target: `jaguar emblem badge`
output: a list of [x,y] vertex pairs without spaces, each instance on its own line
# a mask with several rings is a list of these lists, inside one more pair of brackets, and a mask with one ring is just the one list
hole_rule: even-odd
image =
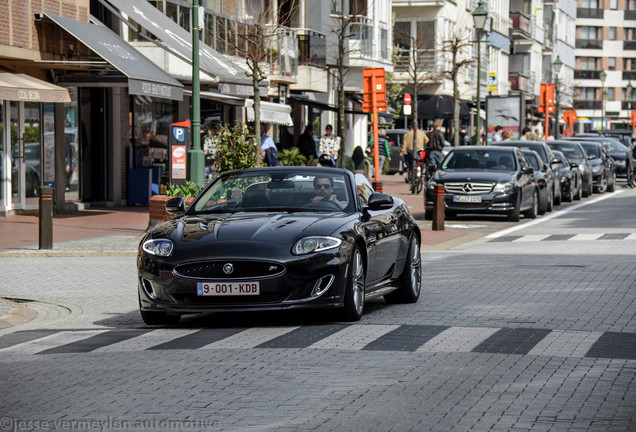
[[227,263],[223,265],[223,269],[224,273],[228,275],[233,273],[234,269],[233,264],[231,263]]

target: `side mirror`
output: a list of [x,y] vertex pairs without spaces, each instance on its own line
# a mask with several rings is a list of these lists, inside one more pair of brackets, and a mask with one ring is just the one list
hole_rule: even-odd
[[561,164],[562,162],[562,160],[558,158],[554,158],[552,161],[552,164]]
[[390,195],[382,193],[372,193],[369,198],[367,208],[370,210],[374,211],[390,209],[394,204],[394,200]]
[[167,213],[172,214],[179,215],[185,213],[185,199],[182,197],[176,197],[169,200],[166,204],[165,208]]
[[574,169],[579,167],[578,164],[574,163],[571,163],[570,166],[571,169]]
[[592,160],[596,158],[597,157],[593,155],[589,155],[588,158],[588,160]]
[[534,169],[533,168],[529,166],[526,166],[522,168],[521,172],[525,175],[531,175],[535,173]]

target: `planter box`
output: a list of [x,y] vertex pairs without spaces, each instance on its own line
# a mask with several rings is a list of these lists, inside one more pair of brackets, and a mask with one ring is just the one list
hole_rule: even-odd
[[[165,195],[155,195],[150,198],[149,207],[149,223],[147,229],[153,228],[156,225],[162,222],[175,218],[176,216],[166,212],[165,207],[168,201],[173,198],[169,196]],[[194,200],[194,198],[185,198],[186,207],[190,205]]]

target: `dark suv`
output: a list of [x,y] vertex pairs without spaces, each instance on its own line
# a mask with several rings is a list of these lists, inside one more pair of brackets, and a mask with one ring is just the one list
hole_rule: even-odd
[[561,173],[558,167],[559,162],[554,156],[549,146],[543,141],[499,141],[490,145],[503,146],[510,146],[519,148],[523,150],[534,150],[539,154],[545,166],[545,180],[548,192],[555,205],[561,204],[562,199],[561,190]]

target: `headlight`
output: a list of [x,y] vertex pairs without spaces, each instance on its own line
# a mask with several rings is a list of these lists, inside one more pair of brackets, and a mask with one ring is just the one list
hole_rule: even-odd
[[313,236],[311,237],[306,237],[296,242],[292,249],[292,253],[295,255],[301,255],[319,252],[339,247],[343,240],[337,238],[325,236]]
[[434,189],[437,184],[435,181],[429,181],[429,183],[427,185],[427,189],[431,190],[435,190]]
[[585,169],[588,167],[584,164],[580,164],[579,167],[581,172],[584,173],[588,170]]
[[153,239],[143,242],[142,249],[146,252],[152,255],[163,256],[170,256],[173,250],[174,245],[172,241],[167,239]]
[[600,166],[593,166],[592,168],[592,172],[596,174],[601,172],[602,167]]
[[626,161],[622,160],[616,160],[615,162],[617,166],[622,167],[626,166]]
[[498,193],[502,193],[506,194],[511,192],[514,186],[510,183],[497,183],[494,188],[492,192]]

